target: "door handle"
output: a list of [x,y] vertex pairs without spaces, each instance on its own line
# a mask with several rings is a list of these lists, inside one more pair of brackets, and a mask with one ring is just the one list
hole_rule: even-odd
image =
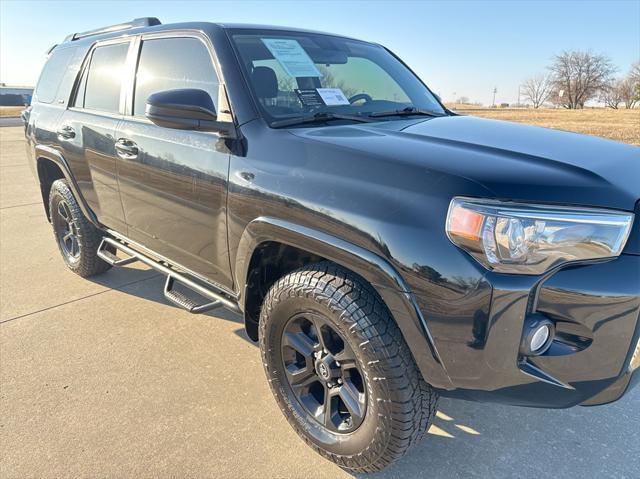
[[139,151],[138,146],[132,141],[124,138],[120,138],[115,142],[115,146],[116,152],[119,157],[123,159],[133,159],[137,158]]
[[59,139],[64,140],[73,139],[75,136],[75,132],[74,128],[68,125],[64,125],[56,131]]

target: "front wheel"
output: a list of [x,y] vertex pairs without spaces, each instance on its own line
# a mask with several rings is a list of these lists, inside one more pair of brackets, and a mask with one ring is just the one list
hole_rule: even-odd
[[49,209],[52,227],[60,252],[67,267],[82,277],[87,277],[104,272],[112,267],[97,256],[97,251],[103,236],[102,231],[92,224],[84,215],[66,180],[60,178],[52,184],[49,197]]
[[260,343],[264,367],[276,400],[293,428],[313,449],[347,470],[360,473],[378,471],[399,458],[426,433],[436,409],[437,395],[421,376],[405,341],[384,303],[374,289],[358,276],[330,262],[322,262],[293,272],[280,279],[269,291],[263,305],[260,320]]

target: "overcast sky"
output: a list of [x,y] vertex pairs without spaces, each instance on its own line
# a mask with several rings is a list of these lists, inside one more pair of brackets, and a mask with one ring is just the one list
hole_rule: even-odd
[[622,73],[626,73],[632,63],[640,58],[640,0],[602,1],[447,1],[332,1],[314,2],[292,1],[148,1],[34,1],[0,0],[0,81],[14,85],[35,85],[48,47],[62,41],[67,34],[125,21],[144,16],[156,16],[164,23],[184,21],[241,22],[301,27],[337,33],[384,44],[400,56],[446,101],[462,96],[487,104],[492,102],[492,89],[497,86],[497,102],[513,102],[517,100],[518,86],[526,77],[544,71],[554,54],[566,49],[580,49],[607,54]]

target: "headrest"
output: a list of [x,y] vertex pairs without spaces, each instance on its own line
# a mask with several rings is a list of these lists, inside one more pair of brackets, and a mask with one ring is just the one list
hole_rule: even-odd
[[265,66],[256,66],[251,73],[251,80],[258,98],[263,99],[278,97],[278,84],[276,75],[273,69]]

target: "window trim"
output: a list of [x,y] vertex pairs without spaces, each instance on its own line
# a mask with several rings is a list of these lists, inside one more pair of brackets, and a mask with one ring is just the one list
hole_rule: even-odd
[[[133,112],[135,93],[135,79],[142,49],[142,43],[146,40],[166,39],[175,38],[194,38],[201,41],[204,45],[210,56],[215,73],[217,77],[219,86],[218,95],[218,121],[224,122],[235,123],[235,118],[233,114],[233,109],[227,94],[224,76],[214,47],[209,37],[201,32],[196,30],[172,30],[168,31],[143,33],[136,36],[132,45],[131,63],[127,65],[127,78],[125,104],[123,110],[126,121],[131,121],[149,124],[154,124],[145,117],[134,116]],[[222,99],[227,106],[229,113],[222,113],[221,107]],[[221,114],[225,116],[220,119]]]
[[[75,80],[67,105],[68,110],[79,112],[83,112],[106,117],[121,119],[124,114],[125,91],[129,74],[128,67],[128,61],[132,50],[135,37],[128,36],[94,42],[87,52]],[[118,112],[111,112],[82,107],[75,105],[83,75],[88,73],[93,55],[94,51],[98,48],[121,43],[128,43],[129,47],[127,53],[124,66],[125,72],[121,84]],[[85,85],[85,94],[86,92],[86,83]]]

